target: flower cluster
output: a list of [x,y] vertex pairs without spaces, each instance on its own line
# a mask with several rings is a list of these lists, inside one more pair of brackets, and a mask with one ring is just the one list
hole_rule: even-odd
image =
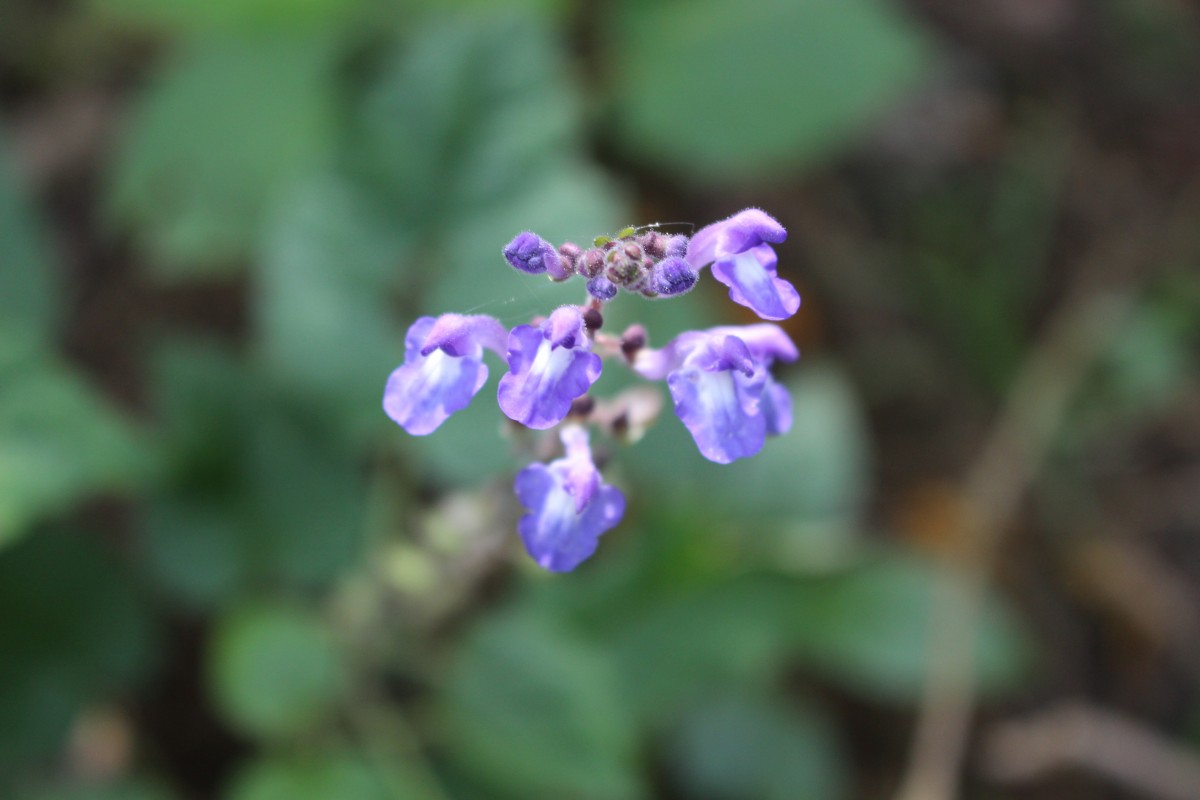
[[777,275],[774,245],[787,238],[783,226],[760,209],[747,209],[688,236],[664,234],[653,226],[596,238],[587,250],[569,241],[556,248],[532,232],[519,233],[502,251],[513,268],[559,281],[583,277],[589,298],[583,306],[566,306],[508,331],[492,316],[451,314],[417,319],[407,331],[404,363],[390,374],[382,403],[386,414],[413,436],[433,433],[450,415],[466,407],[487,381],[486,348],[505,360],[508,370],[498,382],[497,402],[508,419],[534,430],[558,427],[564,456],[548,463],[533,463],[517,474],[514,489],[527,512],[517,526],[527,551],[538,564],[551,571],[570,571],[592,555],[602,534],[614,527],[624,515],[625,497],[619,489],[604,483],[592,457],[588,426],[634,439],[658,408],[636,389],[604,402],[588,395],[608,359],[621,361],[644,379],[666,382],[677,415],[706,459],[722,464],[757,454],[767,438],[791,429],[791,397],[769,372],[775,362],[798,359],[798,350],[781,328],[771,323],[718,327],[681,334],[660,349],[649,348],[644,327],[635,324],[619,338],[601,333],[604,305],[623,291],[649,298],[680,296],[693,288],[704,268],[729,289],[729,297],[766,320],[783,320],[795,314],[801,301],[793,285]]

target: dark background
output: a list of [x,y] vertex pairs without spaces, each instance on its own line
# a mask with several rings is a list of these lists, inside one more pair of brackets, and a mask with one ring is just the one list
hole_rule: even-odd
[[[621,2],[370,0],[0,0],[0,797],[22,800],[592,798],[1200,798],[1200,419],[1200,5],[1182,0],[625,0]],[[606,477],[630,498],[625,520],[575,574],[543,574],[520,550],[511,477],[526,461],[503,428],[489,388],[432,437],[407,437],[378,408],[385,377],[403,359],[403,331],[420,314],[486,312],[513,326],[583,293],[508,269],[499,250],[519,230],[579,243],[634,223],[708,224],[750,205],[768,210],[790,230],[778,266],[805,301],[786,327],[805,355],[778,374],[794,394],[795,427],[751,461],[707,464],[670,411],[633,447],[598,439]],[[707,275],[692,294],[668,302],[620,298],[607,324],[645,323],[655,344],[684,329],[753,321]],[[612,363],[596,392],[623,383]]]

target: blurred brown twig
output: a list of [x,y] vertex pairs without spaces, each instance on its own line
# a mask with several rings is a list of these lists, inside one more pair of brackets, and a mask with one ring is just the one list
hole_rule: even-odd
[[1200,759],[1141,725],[1113,712],[1078,704],[1069,703],[1022,720],[999,723],[988,731],[984,741],[984,768],[993,779],[1008,782],[1032,781],[1056,770],[1068,768],[1084,769],[1163,800],[1192,800],[1200,795]]
[[1019,511],[1027,489],[1036,478],[1074,396],[1093,365],[1135,307],[1141,287],[1157,265],[1197,248],[1195,219],[1200,218],[1200,187],[1194,187],[1169,209],[1146,209],[1101,239],[1081,259],[1074,284],[1014,381],[1009,397],[977,459],[962,483],[966,509],[962,546],[955,563],[963,579],[947,583],[935,608],[929,642],[931,659],[907,771],[896,800],[948,800],[955,796],[974,703],[973,628],[980,612],[996,553]]

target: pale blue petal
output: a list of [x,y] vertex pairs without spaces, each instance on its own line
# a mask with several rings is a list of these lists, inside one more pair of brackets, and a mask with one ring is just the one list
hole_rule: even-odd
[[773,320],[787,319],[796,313],[800,305],[800,298],[793,285],[777,276],[774,269],[775,255],[768,245],[763,246],[718,261],[712,266],[713,277],[730,288],[729,295],[734,302],[751,309],[762,318]]

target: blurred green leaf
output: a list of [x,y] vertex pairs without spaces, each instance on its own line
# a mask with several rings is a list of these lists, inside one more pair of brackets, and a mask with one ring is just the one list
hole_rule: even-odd
[[92,7],[102,14],[156,26],[187,31],[245,31],[278,33],[282,30],[312,30],[340,22],[350,16],[360,6],[360,0],[90,0]]
[[325,584],[353,563],[360,554],[364,531],[363,518],[364,492],[362,470],[355,459],[330,444],[319,433],[321,419],[306,420],[303,415],[288,412],[287,408],[266,406],[243,442],[246,448],[242,482],[249,491],[256,524],[263,546],[262,562],[268,575],[277,575],[291,585],[308,586]]
[[[930,654],[929,628],[934,604],[947,598],[946,583],[958,578],[933,564],[901,553],[886,553],[857,568],[829,577],[814,580],[799,597],[789,621],[792,639],[800,657],[821,668],[829,677],[867,695],[894,701],[910,701],[920,694],[928,669]],[[974,628],[976,678],[983,692],[998,692],[1016,686],[1026,674],[1031,661],[1031,645],[1011,611],[994,596],[990,596]]]
[[12,334],[44,340],[51,334],[59,313],[61,287],[57,264],[46,241],[46,236],[12,162],[5,138],[0,135],[0,319]]
[[635,727],[609,661],[567,632],[530,615],[489,619],[468,638],[450,672],[443,705],[455,755],[494,789],[493,797],[528,797],[617,798],[631,800],[644,795],[634,765]]
[[1158,282],[1149,289],[1118,331],[1114,332],[1108,346],[1090,375],[1085,389],[1080,391],[1060,439],[1069,451],[1094,443],[1112,447],[1115,432],[1129,432],[1148,417],[1161,413],[1186,396],[1188,388],[1200,373],[1200,365],[1195,356],[1200,340],[1200,281],[1190,274],[1190,266],[1177,275]]
[[426,26],[407,47],[399,48],[381,67],[379,80],[368,95],[357,140],[348,155],[358,177],[394,203],[398,217],[417,230],[429,230],[437,224],[453,230],[474,210],[505,203],[526,184],[535,183],[550,166],[578,157],[579,105],[568,82],[562,52],[550,28],[528,15],[492,10]]
[[265,738],[290,737],[309,731],[331,713],[344,688],[345,678],[343,667],[331,636],[319,621],[300,611],[268,606],[237,608],[220,620],[214,635],[209,666],[211,687],[216,705],[230,723],[249,735]]
[[752,575],[719,582],[669,599],[643,603],[635,618],[630,618],[616,634],[613,650],[631,704],[650,722],[661,725],[686,708],[706,700],[712,693],[730,686],[765,688],[782,669],[786,659],[785,613],[797,595],[794,586],[788,580],[766,575]]
[[334,50],[327,37],[198,39],[179,51],[139,99],[109,187],[108,203],[119,221],[132,227],[153,256],[160,276],[176,278],[210,274],[235,268],[256,242],[268,209],[290,182],[327,159],[332,141],[331,74]]
[[273,374],[315,404],[329,420],[362,438],[366,432],[377,431],[382,423],[381,396],[388,373],[403,359],[403,331],[393,322],[388,293],[396,283],[407,244],[397,221],[366,194],[341,177],[323,176],[302,183],[283,205],[267,232],[255,294],[261,354]]
[[41,351],[17,346],[0,327],[0,455],[0,547],[11,541],[41,516],[65,510],[72,503],[90,493],[130,487],[145,472],[146,456],[132,428],[78,377]]
[[19,795],[19,800],[171,800],[175,795],[154,782],[142,780],[124,780],[114,784],[77,786],[66,788],[54,788],[32,791]]
[[209,607],[242,589],[263,584],[306,587],[325,584],[344,571],[362,553],[364,481],[356,458],[334,440],[329,420],[297,407],[291,398],[217,348],[195,342],[173,342],[161,347],[152,369],[158,413],[163,422],[162,440],[170,462],[161,491],[152,498],[141,526],[149,568],[165,590],[192,607]]
[[603,39],[608,47],[601,60],[614,68],[613,100],[622,138],[651,158],[660,159],[693,178],[745,179],[779,174],[779,169],[815,159],[845,142],[846,136],[884,110],[918,76],[923,60],[922,38],[891,4],[875,0],[767,0],[750,4],[735,0],[663,1],[626,0],[616,18],[615,30]]
[[251,583],[251,576],[256,560],[253,552],[254,532],[241,523],[240,511],[224,497],[182,492],[167,492],[148,500],[146,512],[142,519],[142,548],[148,571],[161,589],[188,607],[200,609],[212,607]]
[[499,0],[428,0],[399,0],[406,6],[424,10],[432,10],[443,12],[448,8],[469,12],[478,13],[479,9],[484,8],[493,13],[499,5],[506,8],[526,10],[546,16],[558,17],[570,11],[571,7],[569,0]]
[[[894,702],[908,702],[919,694],[928,668],[928,627],[933,606],[950,576],[935,566],[898,552],[887,551],[850,569],[806,577],[767,573],[711,578],[702,585],[663,596],[642,597],[634,619],[601,635],[614,653],[629,700],[647,722],[658,725],[710,695],[730,687],[767,690],[790,663],[802,662],[864,696]],[[997,692],[1013,687],[1027,674],[1031,645],[1011,612],[995,597],[991,597],[975,629],[978,678],[984,692]]]
[[675,779],[687,796],[712,800],[747,798],[766,800],[793,800],[797,798],[832,800],[844,796],[845,779],[843,761],[828,722],[814,710],[757,697],[736,694],[716,697],[688,711],[669,745],[668,760]]
[[367,800],[387,800],[423,797],[414,787],[385,783],[376,771],[358,755],[347,752],[331,752],[305,756],[269,757],[253,762],[237,776],[226,796],[227,800]]
[[154,654],[154,632],[149,611],[135,592],[132,581],[96,542],[85,536],[47,531],[0,553],[0,640],[3,644],[3,656],[0,660],[0,776],[32,759],[44,757],[59,746],[71,721],[84,705],[143,676]]

